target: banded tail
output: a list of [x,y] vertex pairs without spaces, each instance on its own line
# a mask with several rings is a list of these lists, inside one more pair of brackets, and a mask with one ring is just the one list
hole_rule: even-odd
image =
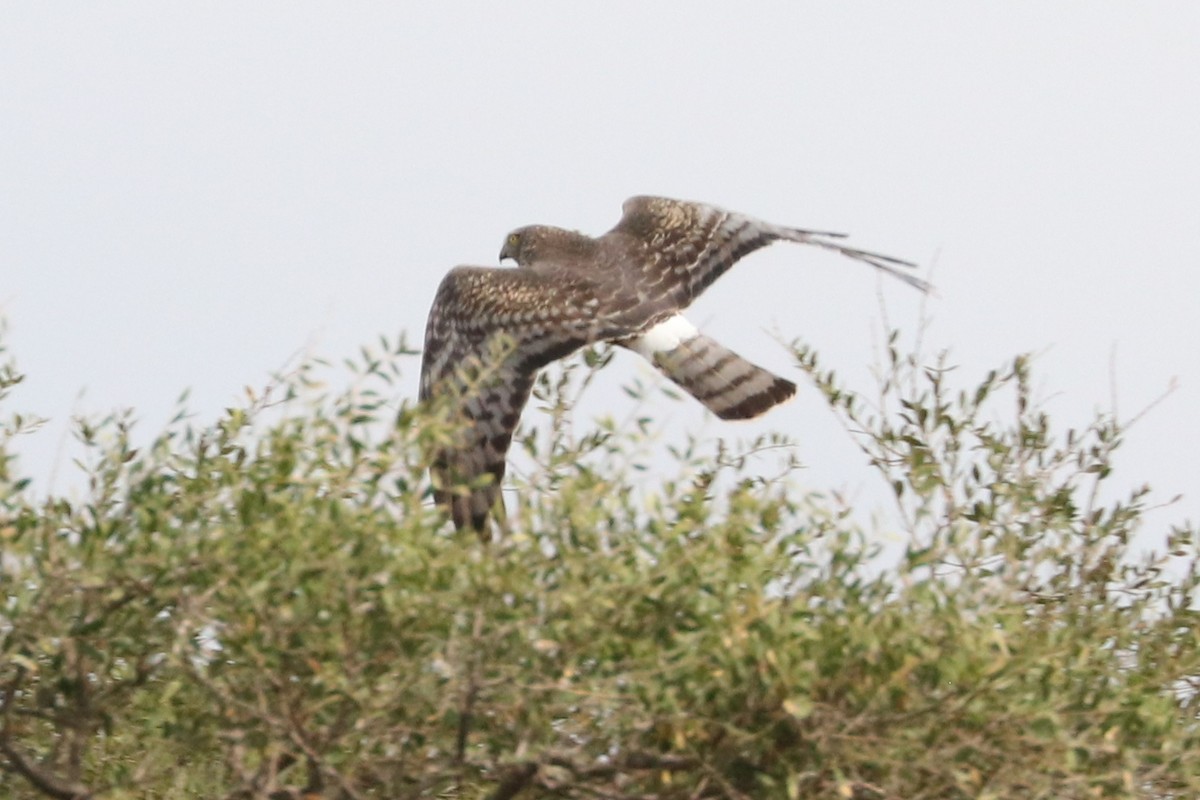
[[731,420],[752,418],[791,398],[796,392],[796,385],[752,363],[700,332],[682,316],[677,314],[654,326],[641,335],[622,341],[624,346],[642,355],[665,375],[722,419]]

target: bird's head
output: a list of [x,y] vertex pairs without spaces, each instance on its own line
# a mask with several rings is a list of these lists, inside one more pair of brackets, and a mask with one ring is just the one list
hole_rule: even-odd
[[509,257],[521,267],[537,269],[552,266],[561,267],[579,263],[581,259],[587,259],[594,255],[596,241],[578,232],[545,225],[532,225],[516,229],[505,236],[500,255],[500,262]]
[[536,248],[537,233],[531,228],[523,227],[512,231],[506,235],[500,252],[499,259],[501,263],[506,259],[512,259],[519,265],[526,265],[532,262]]

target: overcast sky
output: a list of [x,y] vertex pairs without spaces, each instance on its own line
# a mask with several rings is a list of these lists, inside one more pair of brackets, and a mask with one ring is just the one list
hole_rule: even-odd
[[[1181,388],[1131,430],[1116,475],[1127,485],[1150,481],[1162,501],[1182,492],[1186,500],[1154,518],[1162,526],[1200,512],[1200,3],[1089,3],[439,3],[172,3],[0,4],[0,310],[9,322],[8,345],[28,377],[4,411],[37,411],[53,422],[21,444],[22,464],[44,490],[57,461],[56,489],[70,484],[58,447],[71,415],[132,406],[152,435],[186,387],[201,418],[211,418],[306,345],[332,360],[402,329],[417,343],[437,283],[455,263],[494,264],[505,231],[538,221],[600,234],[615,222],[627,195],[651,193],[708,201],[783,224],[848,231],[853,243],[922,262],[938,285],[926,350],[949,347],[965,385],[1024,350],[1037,352],[1038,391],[1060,425],[1085,425],[1097,409],[1131,416],[1178,378]],[[881,326],[880,291],[891,322],[913,332],[921,302],[915,292],[856,263],[813,249],[778,246],[752,256],[711,288],[689,316],[709,333],[757,362],[796,377],[773,332],[806,338],[832,367],[863,390]],[[805,486],[874,499],[879,485],[809,385],[763,423],[799,439]],[[681,403],[664,407],[701,436],[746,435]],[[618,383],[648,370],[622,353],[611,377]],[[402,392],[416,394],[416,361]],[[608,408],[630,402],[614,387]]]

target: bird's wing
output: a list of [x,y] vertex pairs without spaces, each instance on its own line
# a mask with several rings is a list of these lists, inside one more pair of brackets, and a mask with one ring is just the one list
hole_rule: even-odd
[[498,501],[508,447],[539,368],[587,344],[623,332],[596,319],[596,301],[587,284],[577,279],[553,279],[526,270],[477,267],[456,267],[442,280],[428,317],[420,380],[420,396],[423,401],[448,396],[452,415],[458,423],[435,455],[432,468],[435,500],[449,510],[457,528],[469,524],[484,535],[490,509]]
[[895,276],[923,291],[929,288],[927,283],[899,269],[915,265],[899,259],[846,246],[836,241],[842,234],[783,227],[711,205],[657,197],[635,196],[624,202],[622,219],[604,238],[641,267],[641,279],[646,290],[670,299],[677,308],[684,308],[742,257],[773,242],[783,240],[813,245],[832,250]]

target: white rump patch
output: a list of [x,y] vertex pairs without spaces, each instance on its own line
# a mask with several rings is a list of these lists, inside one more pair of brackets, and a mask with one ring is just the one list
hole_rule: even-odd
[[670,352],[679,347],[682,343],[699,335],[699,330],[681,315],[677,314],[656,325],[634,340],[631,344],[634,351],[654,363],[654,354],[662,352]]

